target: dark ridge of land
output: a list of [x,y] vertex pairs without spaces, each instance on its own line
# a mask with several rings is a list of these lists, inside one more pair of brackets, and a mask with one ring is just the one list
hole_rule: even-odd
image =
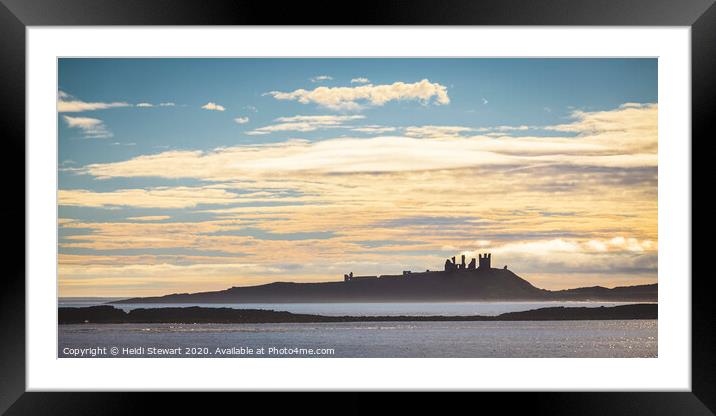
[[658,304],[633,304],[610,307],[551,307],[519,312],[504,313],[497,316],[483,316],[479,315],[465,316],[329,316],[305,314],[296,314],[284,311],[248,309],[193,307],[173,308],[140,308],[127,312],[108,305],[74,308],[58,308],[58,324],[97,323],[101,324],[138,323],[174,323],[178,324],[223,323],[251,324],[266,323],[321,323],[344,322],[447,321],[552,321],[575,320],[616,320],[657,319]]
[[361,278],[349,281],[310,283],[278,282],[256,286],[236,287],[218,291],[174,294],[154,297],[141,297],[115,301],[110,304],[149,303],[299,303],[352,302],[422,302],[489,301],[609,301],[632,302],[656,302],[658,298],[658,284],[609,288],[597,286],[555,291],[541,289],[507,269],[488,268],[447,272],[443,271]]

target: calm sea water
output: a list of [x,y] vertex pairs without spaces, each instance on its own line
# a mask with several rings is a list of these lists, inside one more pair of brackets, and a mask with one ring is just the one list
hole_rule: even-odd
[[389,322],[294,324],[195,324],[189,325],[167,324],[88,324],[59,326],[59,357],[91,356],[100,357],[204,357],[210,358],[305,357],[382,357],[386,358],[409,357],[602,357],[657,357],[657,320],[627,320],[620,321],[479,322]]
[[[637,303],[635,302],[570,302],[557,301],[553,302],[445,302],[423,303],[278,303],[219,304],[215,303],[157,304],[120,304],[112,306],[128,311],[132,309],[144,308],[183,307],[193,306],[210,307],[221,307],[247,309],[260,309],[332,316],[348,315],[353,316],[365,316],[376,315],[393,316],[404,315],[408,316],[441,315],[445,316],[468,315],[480,315],[493,316],[508,312],[514,312],[556,306],[579,306],[588,307],[611,306]],[[59,307],[80,307],[98,305],[122,298],[59,298]]]
[[[234,357],[383,357],[387,358],[410,357],[657,357],[657,320],[625,320],[619,321],[484,322],[380,322],[289,324],[98,324],[60,325],[58,335],[58,357]],[[284,304],[138,304],[114,305],[126,310],[142,307],[179,307],[192,306],[264,309],[324,315],[351,315],[355,316],[378,315],[490,315],[555,306],[614,306],[624,303],[612,302],[454,302],[450,303],[306,303]],[[59,306],[79,307],[102,304],[117,298],[60,298]]]

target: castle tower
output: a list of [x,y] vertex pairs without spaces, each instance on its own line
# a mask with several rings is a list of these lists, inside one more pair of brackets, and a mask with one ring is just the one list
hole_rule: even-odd
[[454,269],[454,264],[449,260],[451,259],[447,259],[445,262],[444,272],[452,272]]
[[461,269],[464,270],[466,269],[466,256],[463,254],[461,257]]
[[488,253],[484,254],[479,254],[478,257],[479,262],[478,264],[478,268],[483,269],[490,269],[491,267],[491,253]]

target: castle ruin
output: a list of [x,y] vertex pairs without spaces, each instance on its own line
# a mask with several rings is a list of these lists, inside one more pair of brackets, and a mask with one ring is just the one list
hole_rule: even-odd
[[444,262],[444,272],[427,270],[424,272],[403,271],[402,275],[359,276],[354,276],[352,272],[344,275],[344,280],[345,282],[357,280],[363,280],[370,279],[419,276],[424,275],[450,274],[463,271],[486,270],[491,270],[491,253],[487,253],[483,254],[478,254],[478,258],[472,258],[470,262],[466,264],[466,255],[461,255],[460,261],[458,264],[456,257],[452,257]]

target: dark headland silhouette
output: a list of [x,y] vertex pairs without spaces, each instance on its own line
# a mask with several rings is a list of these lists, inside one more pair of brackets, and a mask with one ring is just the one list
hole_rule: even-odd
[[154,297],[139,297],[110,302],[116,304],[139,303],[306,303],[329,302],[430,302],[486,300],[491,301],[523,300],[528,301],[590,301],[657,302],[657,284],[606,288],[599,286],[553,291],[537,288],[505,267],[501,268],[491,268],[491,254],[479,254],[477,261],[473,258],[467,265],[464,254],[458,264],[455,257],[445,261],[444,270],[419,272],[405,271],[400,275],[356,276],[351,273],[344,275],[344,281],[312,283],[278,282],[256,286],[236,287],[218,291],[174,294]]
[[184,324],[207,323],[236,323],[240,324],[273,323],[314,323],[337,322],[393,322],[418,321],[422,322],[439,321],[549,321],[572,320],[617,320],[658,319],[658,305],[646,303],[608,307],[551,307],[525,311],[504,313],[496,316],[471,315],[461,316],[330,316],[292,313],[284,311],[203,307],[163,308],[143,308],[131,310],[127,312],[109,305],[73,308],[58,308],[58,324],[72,324],[165,323]]

